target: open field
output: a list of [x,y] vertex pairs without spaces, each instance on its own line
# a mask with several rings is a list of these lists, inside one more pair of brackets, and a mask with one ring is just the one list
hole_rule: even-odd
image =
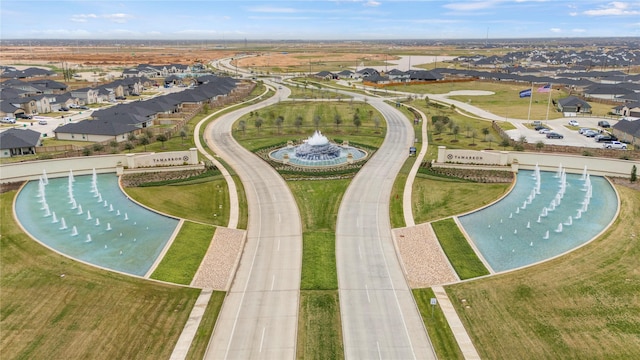
[[2,333],[0,344],[3,359],[77,359],[82,358],[101,359],[168,358],[187,319],[200,290],[156,283],[99,269],[76,262],[44,248],[24,234],[14,221],[11,205],[16,192],[12,191],[0,195],[0,228],[2,235],[0,239],[0,264],[2,296],[2,305],[0,313],[0,326]]
[[[579,359],[640,359],[640,273],[637,263],[640,250],[640,191],[621,186],[615,186],[621,197],[621,208],[620,215],[611,228],[593,242],[569,254],[542,264],[502,275],[449,286],[446,290],[482,358],[493,359],[512,359],[520,354],[527,354],[527,358],[538,359],[546,358]],[[466,300],[467,307],[463,306],[462,299]]]

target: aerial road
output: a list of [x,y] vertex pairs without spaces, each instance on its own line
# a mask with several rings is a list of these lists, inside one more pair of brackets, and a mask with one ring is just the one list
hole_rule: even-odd
[[387,134],[384,143],[355,177],[344,195],[338,214],[336,233],[336,251],[345,359],[435,359],[436,357],[398,261],[392,240],[389,216],[389,199],[395,178],[408,155],[414,134],[411,126],[403,114],[380,99],[369,97],[367,102],[380,111],[387,121]]
[[[282,177],[268,164],[238,144],[231,136],[233,122],[244,114],[279,101],[277,96],[265,101],[224,115],[207,127],[205,134],[207,144],[234,169],[241,179],[244,186],[248,204],[249,218],[246,245],[233,283],[224,303],[204,359],[294,359],[295,355],[301,267],[302,230],[299,212],[294,198]],[[290,90],[282,89],[282,97],[288,96]]]

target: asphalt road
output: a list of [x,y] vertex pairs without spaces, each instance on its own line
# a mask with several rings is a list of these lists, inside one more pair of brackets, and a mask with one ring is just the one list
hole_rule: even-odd
[[339,209],[336,232],[337,264],[345,359],[436,359],[435,355],[410,290],[407,285],[394,249],[389,218],[389,205],[391,190],[397,174],[407,157],[414,135],[411,125],[400,112],[379,99],[368,97],[368,102],[379,110],[387,120],[387,136],[382,146],[359,172],[353,180],[344,196]]
[[[294,198],[282,177],[270,166],[258,157],[241,147],[231,136],[231,125],[241,115],[279,101],[277,96],[264,102],[241,109],[225,115],[217,120],[205,130],[207,144],[232,167],[240,177],[244,186],[250,214],[245,248],[233,283],[225,301],[204,359],[295,359],[301,266],[302,232],[299,212]],[[290,90],[282,89],[282,97],[286,97]]]

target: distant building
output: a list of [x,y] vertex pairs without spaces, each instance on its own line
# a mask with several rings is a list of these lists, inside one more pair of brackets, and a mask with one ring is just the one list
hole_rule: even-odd
[[585,101],[581,99],[574,96],[569,96],[569,97],[558,100],[557,104],[559,112],[568,113],[573,113],[580,114],[591,113],[591,106]]
[[41,135],[39,132],[27,129],[17,128],[11,128],[0,133],[0,157],[12,157],[16,156],[36,154],[36,148],[41,145]]

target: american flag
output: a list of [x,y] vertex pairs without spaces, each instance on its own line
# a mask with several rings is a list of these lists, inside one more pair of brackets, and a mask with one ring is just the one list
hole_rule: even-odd
[[546,85],[542,87],[539,87],[537,90],[538,93],[547,93],[551,91],[551,85],[549,84]]

